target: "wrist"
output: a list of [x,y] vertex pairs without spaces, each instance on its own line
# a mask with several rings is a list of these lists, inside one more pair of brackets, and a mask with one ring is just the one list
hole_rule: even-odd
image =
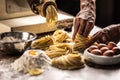
[[94,11],[87,9],[89,10],[85,9],[83,9],[76,15],[82,18],[83,19],[87,19],[88,20],[89,19],[95,21],[96,17],[96,15]]

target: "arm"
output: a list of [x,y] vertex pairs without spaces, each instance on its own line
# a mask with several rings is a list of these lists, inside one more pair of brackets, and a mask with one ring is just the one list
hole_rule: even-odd
[[111,25],[105,28],[104,28],[93,35],[90,41],[88,42],[87,47],[88,47],[94,43],[95,42],[102,43],[106,43],[106,44],[111,41],[116,42],[114,43],[118,43],[120,40],[120,24],[116,24],[118,25]]
[[117,25],[111,25],[103,29],[103,30],[107,35],[106,36],[108,37],[108,41],[107,39],[106,42],[111,41],[116,42],[114,43],[118,43],[120,40],[120,24],[115,24]]
[[80,6],[81,10],[77,15],[74,21],[74,27],[73,40],[78,32],[79,34],[84,36],[87,37],[92,29],[93,29],[95,21],[96,16],[95,11],[96,13],[96,3],[95,5],[96,0],[80,0],[81,2]]
[[[79,17],[81,18],[89,20],[91,22],[95,22],[96,14],[95,15],[96,9],[96,3],[95,5],[96,0],[81,0],[80,8],[81,10],[78,14]],[[83,15],[81,15],[81,14],[82,14]],[[80,15],[80,16],[79,16],[79,15]]]

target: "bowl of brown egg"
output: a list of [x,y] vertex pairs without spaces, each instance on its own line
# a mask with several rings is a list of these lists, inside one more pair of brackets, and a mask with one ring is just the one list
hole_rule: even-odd
[[120,49],[117,45],[117,44],[113,42],[109,42],[108,44],[100,43],[96,45],[93,45],[88,48],[84,51],[84,56],[85,60],[86,60],[93,63],[103,65],[111,65],[120,63]]

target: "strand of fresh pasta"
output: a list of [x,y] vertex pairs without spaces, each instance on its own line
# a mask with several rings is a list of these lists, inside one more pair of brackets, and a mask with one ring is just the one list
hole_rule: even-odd
[[57,19],[58,17],[56,8],[52,5],[49,5],[46,10],[46,21],[49,27],[50,26],[54,26],[56,21],[57,21]]

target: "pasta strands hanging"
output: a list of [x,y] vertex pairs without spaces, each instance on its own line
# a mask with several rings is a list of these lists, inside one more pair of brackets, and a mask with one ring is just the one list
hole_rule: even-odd
[[46,10],[46,21],[48,26],[54,26],[56,21],[58,20],[57,10],[56,9],[53,5],[49,5]]

